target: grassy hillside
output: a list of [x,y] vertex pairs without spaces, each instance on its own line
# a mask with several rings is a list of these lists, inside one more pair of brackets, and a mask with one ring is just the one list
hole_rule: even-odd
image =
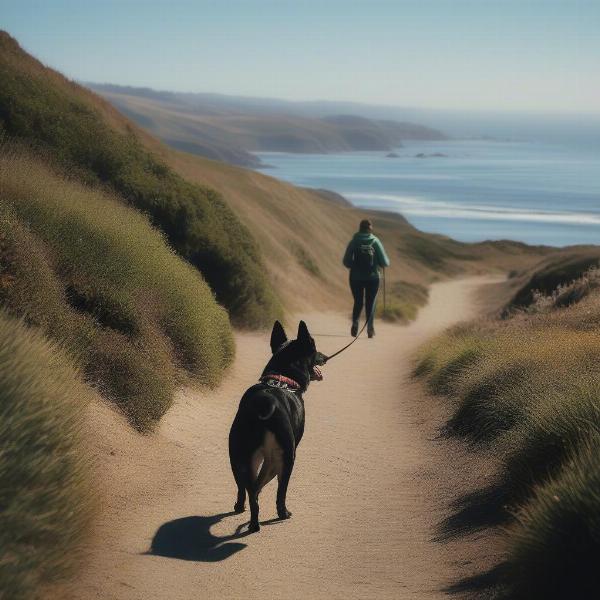
[[414,308],[423,302],[409,288],[414,285],[426,286],[432,282],[453,275],[498,272],[506,273],[512,269],[527,270],[542,258],[554,252],[551,248],[533,247],[514,242],[492,242],[477,244],[464,244],[443,236],[424,233],[414,228],[402,216],[392,213],[360,210],[331,199],[319,192],[296,187],[260,173],[170,150],[165,148],[162,155],[172,168],[189,180],[221,190],[234,210],[253,234],[262,251],[268,276],[289,312],[310,309],[349,309],[348,274],[341,261],[346,245],[364,217],[372,218],[376,233],[383,241],[392,263],[386,274],[389,298],[398,304],[407,303],[407,316],[416,314]]
[[373,150],[388,151],[401,145],[402,139],[445,139],[444,133],[421,125],[388,120],[377,120],[351,115],[334,115],[318,118],[304,116],[276,109],[270,109],[268,103],[251,107],[244,103],[218,102],[218,97],[199,94],[183,94],[109,85],[89,84],[91,88],[104,96],[126,115],[165,142],[177,149],[243,166],[256,166],[259,162],[251,152],[262,151],[279,151],[313,153],[360,150]]
[[[4,33],[0,35],[0,75],[4,83],[0,90],[0,130],[10,137],[26,141],[73,177],[87,181],[90,185],[104,187],[149,216],[152,224],[163,232],[173,248],[201,271],[222,304],[228,309],[234,324],[245,326],[265,326],[281,313],[280,299],[290,312],[302,308],[339,308],[347,306],[347,276],[340,257],[359,220],[370,214],[326,200],[321,194],[293,187],[257,173],[171,150],[136,127],[97,96],[42,65],[22,51],[14,40]],[[408,300],[398,292],[414,284],[423,285],[450,274],[526,268],[550,250],[510,243],[467,245],[417,231],[398,215],[372,213],[372,217],[393,261],[388,287],[398,304]],[[414,313],[414,304],[411,300],[406,315]]]
[[171,246],[183,257],[200,270],[213,289],[219,302],[227,307],[233,321],[240,325],[255,327],[268,326],[281,310],[268,281],[264,276],[261,257],[251,235],[231,211],[220,194],[213,189],[193,184],[180,177],[144,144],[144,137],[122,117],[92,93],[69,81],[26,54],[8,34],[0,31],[0,134],[28,143],[68,173],[92,185],[102,185],[112,190],[124,201],[148,215],[153,225],[164,233]]
[[61,349],[46,342],[41,336],[0,311],[0,597],[6,599],[30,599],[46,597],[42,592],[44,587],[72,574],[81,559],[82,544],[86,537],[94,507],[91,459],[85,449],[82,429],[84,408],[92,395],[91,390],[85,386]]
[[[491,452],[499,459],[498,471],[487,487],[465,499],[459,511],[445,523],[446,533],[467,532],[497,523],[505,525],[505,560],[497,570],[498,598],[542,600],[597,597],[600,584],[596,560],[600,554],[600,394],[600,278],[596,269],[570,283],[565,283],[549,295],[536,293],[528,308],[502,320],[484,320],[456,327],[426,346],[419,357],[417,373],[426,378],[432,391],[450,397],[452,413],[447,425],[447,434],[464,438],[472,447]],[[553,265],[546,260],[534,279],[542,281]],[[563,256],[554,264],[556,273],[565,266]]]
[[215,293],[237,323],[260,327],[280,311],[265,277],[256,243],[216,192],[184,181],[145,147],[146,137],[99,99],[26,55],[8,35],[0,34],[0,306],[0,598],[46,598],[46,586],[75,572],[89,529],[93,477],[80,432],[90,384],[117,405],[137,431],[150,431],[171,404],[176,386],[190,379],[208,385],[218,384],[233,355],[233,339],[228,313],[217,301]]
[[216,384],[232,358],[233,342],[227,314],[216,302],[211,291],[196,270],[176,256],[166,245],[163,238],[140,213],[122,204],[119,199],[93,188],[60,178],[41,162],[23,153],[3,147],[0,153],[0,304],[63,345],[78,362],[88,379],[96,383],[105,395],[117,403],[137,429],[150,429],[170,405],[175,387],[184,371],[202,383]]

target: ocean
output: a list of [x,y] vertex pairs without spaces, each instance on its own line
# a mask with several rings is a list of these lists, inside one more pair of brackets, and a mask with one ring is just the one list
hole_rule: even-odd
[[511,239],[533,244],[560,246],[576,244],[600,244],[600,146],[592,144],[525,142],[482,140],[408,141],[394,152],[399,156],[390,159],[385,152],[356,152],[320,155],[314,154],[258,153],[263,162],[274,167],[263,170],[266,174],[302,186],[327,189],[340,193],[356,206],[399,212],[422,231],[439,233],[464,241]]

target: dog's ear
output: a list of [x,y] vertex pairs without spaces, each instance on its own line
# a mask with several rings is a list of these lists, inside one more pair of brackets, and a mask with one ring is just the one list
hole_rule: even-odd
[[288,340],[284,329],[281,323],[277,320],[276,320],[273,327],[270,340],[270,344],[272,352],[273,353],[284,343]]
[[302,320],[301,320],[298,327],[297,339],[304,344],[310,344],[310,334],[307,327],[306,323]]

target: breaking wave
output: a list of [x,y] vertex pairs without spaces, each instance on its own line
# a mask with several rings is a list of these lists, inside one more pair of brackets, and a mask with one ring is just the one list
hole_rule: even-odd
[[422,199],[415,197],[385,194],[375,194],[348,192],[341,192],[350,202],[363,207],[396,210],[406,215],[453,219],[459,219],[530,222],[575,225],[600,225],[600,214],[579,212],[536,210],[497,206],[475,205]]

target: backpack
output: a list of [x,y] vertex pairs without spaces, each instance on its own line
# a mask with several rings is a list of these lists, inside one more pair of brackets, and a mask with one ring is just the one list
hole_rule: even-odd
[[365,270],[372,270],[375,265],[375,255],[374,240],[369,243],[360,244],[355,248],[354,257],[354,265],[360,269]]

